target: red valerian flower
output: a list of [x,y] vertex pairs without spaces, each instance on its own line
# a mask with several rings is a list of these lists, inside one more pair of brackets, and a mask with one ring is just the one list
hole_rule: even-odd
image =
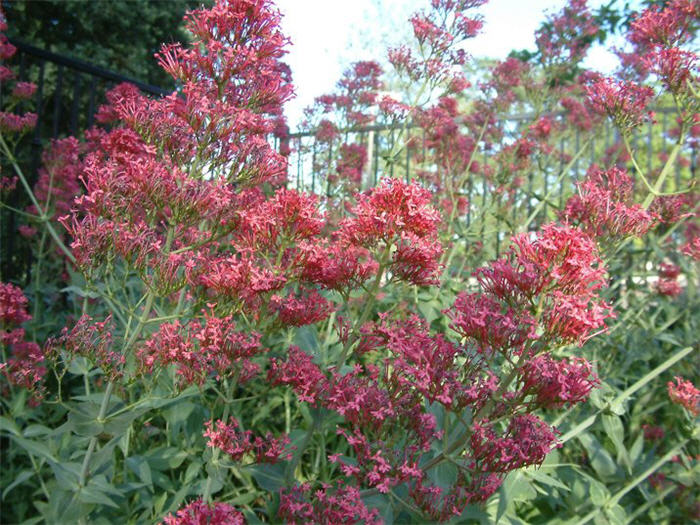
[[285,326],[302,326],[317,323],[328,317],[333,310],[331,303],[328,301],[315,290],[304,290],[295,296],[281,297],[277,295],[273,295],[270,301],[270,307],[277,315],[278,320]]
[[671,381],[667,382],[668,394],[671,400],[671,401],[682,406],[696,416],[700,413],[700,392],[690,381],[686,380],[676,375],[674,378],[675,383]]
[[280,438],[275,438],[269,431],[265,437],[255,436],[251,430],[243,431],[239,429],[239,422],[232,417],[228,423],[221,420],[207,422],[204,437],[208,438],[207,446],[220,449],[231,457],[232,461],[241,461],[244,457],[251,456],[252,462],[274,464],[278,462],[291,459],[292,455],[288,448],[290,441],[289,437],[285,435]]
[[251,362],[249,358],[264,351],[260,344],[260,334],[254,332],[250,333],[237,332],[231,316],[221,318],[205,313],[204,322],[195,320],[184,326],[177,320],[171,323],[163,323],[157,332],[150,337],[136,353],[139,366],[143,372],[151,373],[156,366],[164,367],[172,364],[175,365],[181,382],[185,384],[197,383],[201,385],[209,375],[214,373],[220,376],[227,376],[239,371],[239,381],[248,381],[257,371],[257,365]]
[[9,283],[0,283],[0,346],[8,346],[10,353],[6,362],[0,365],[0,372],[6,377],[10,384],[16,385],[26,389],[32,394],[31,403],[35,404],[39,402],[43,395],[42,381],[47,371],[45,364],[46,357],[40,346],[36,342],[25,341],[25,329],[19,325],[32,319],[27,310],[27,300],[21,289]]
[[481,422],[474,424],[471,440],[473,462],[477,463],[479,468],[487,472],[505,472],[531,465],[540,465],[550,451],[560,445],[557,440],[555,431],[546,423],[532,414],[515,415],[509,423],[505,432],[501,437],[489,422]]
[[632,192],[633,184],[632,179],[627,173],[615,168],[605,171],[594,171],[589,174],[584,181],[578,184],[578,193],[569,199],[561,216],[566,220],[572,222],[595,238],[617,239],[629,236],[643,236],[655,223],[656,217],[641,206],[632,202]]
[[228,504],[220,502],[215,502],[210,505],[201,499],[198,499],[179,509],[175,515],[169,515],[164,518],[163,525],[245,525],[246,522],[244,516],[232,506]]
[[627,133],[632,129],[642,123],[644,119],[649,117],[648,107],[655,93],[651,87],[638,85],[630,81],[608,78],[601,78],[585,88],[587,96],[587,103],[592,110],[600,114],[607,114],[613,122],[623,133]]
[[328,525],[335,524],[349,524],[362,523],[366,525],[378,525],[382,523],[377,509],[368,510],[365,505],[357,488],[352,486],[339,484],[334,487],[323,483],[318,490],[312,490],[311,484],[306,483],[281,492],[278,514],[285,522],[293,525],[320,524]]
[[439,259],[442,253],[442,247],[438,241],[438,227],[441,221],[440,213],[431,206],[432,194],[416,183],[406,183],[397,179],[384,179],[379,186],[358,196],[356,205],[352,207],[351,212],[354,216],[343,220],[340,226],[340,237],[349,244],[360,246],[379,252],[396,247],[392,263],[387,268],[398,277],[417,284],[431,284],[436,282],[439,274]]
[[593,371],[589,362],[582,358],[575,358],[559,361],[552,358],[549,354],[533,357],[525,363],[521,372],[522,392],[527,395],[532,395],[537,405],[547,408],[558,408],[567,404],[572,405],[586,400],[593,388],[599,384],[599,380]]

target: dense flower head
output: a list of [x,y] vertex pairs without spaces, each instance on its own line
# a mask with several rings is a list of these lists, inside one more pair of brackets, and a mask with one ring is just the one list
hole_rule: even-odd
[[608,77],[599,79],[585,88],[587,96],[587,103],[592,110],[600,114],[607,114],[621,131],[627,133],[633,128],[641,124],[643,120],[649,116],[648,107],[655,94],[653,89],[648,86],[642,86],[628,80],[618,80]]
[[[503,351],[513,344],[531,340],[530,347],[537,338],[544,343],[553,340],[582,343],[604,326],[604,320],[611,316],[610,307],[597,296],[597,291],[604,286],[605,271],[593,239],[577,228],[545,224],[536,236],[521,234],[514,237],[508,255],[488,266],[476,270],[475,275],[488,299],[473,298],[458,300],[454,307],[463,314],[452,314],[456,321],[455,328],[470,337],[475,337],[483,345],[509,345],[496,350]],[[474,308],[479,302],[491,305],[487,319],[480,312],[480,308]],[[537,331],[527,327],[532,319],[539,319]],[[526,325],[518,327],[524,319]],[[536,310],[532,304],[540,304]],[[534,332],[540,337],[532,337]],[[509,309],[516,310],[509,314]]]
[[664,6],[653,5],[637,15],[631,23],[628,38],[631,42],[645,47],[658,46],[670,47],[685,43],[688,39],[692,39],[700,16],[700,8],[695,0],[673,0]]
[[8,327],[11,325],[19,325],[31,319],[31,317],[27,312],[27,307],[28,301],[24,294],[20,288],[10,283],[0,283],[0,321],[3,326]]
[[675,279],[660,278],[655,284],[655,288],[657,292],[661,295],[672,297],[676,297],[680,295],[683,291],[681,284]]
[[271,197],[261,201],[256,205],[249,205],[238,212],[240,220],[235,236],[235,242],[242,248],[265,252],[283,243],[290,244],[313,237],[320,233],[325,223],[324,216],[318,211],[318,200],[317,196],[286,189],[281,187]]
[[170,514],[164,518],[163,525],[244,525],[246,521],[243,515],[232,506],[222,502],[216,502],[209,504],[201,499],[198,499],[179,509],[175,515]]
[[567,201],[566,206],[562,213],[564,219],[575,224],[595,238],[620,238],[628,236],[642,236],[655,224],[656,220],[655,216],[639,205],[632,202],[632,191],[633,185],[632,178],[626,173],[616,168],[605,171],[594,171],[587,176],[585,180],[578,184],[578,192]]
[[[74,200],[82,191],[80,180],[82,169],[82,162],[80,158],[81,148],[78,140],[72,137],[52,141],[49,147],[42,153],[42,167],[39,171],[37,181],[34,187],[34,193],[37,200],[44,208],[42,212],[52,215],[62,216],[70,212]],[[32,206],[28,210],[33,213],[40,212]]]
[[47,372],[45,354],[41,348],[37,343],[29,341],[20,340],[13,342],[10,347],[11,352],[6,362],[0,365],[0,373],[5,375],[10,384],[24,388],[32,393],[32,404],[38,402],[43,396],[43,392],[42,381]]
[[475,424],[471,438],[473,460],[487,472],[505,472],[531,465],[540,465],[548,453],[559,445],[556,436],[556,431],[543,421],[532,414],[515,415],[510,421],[504,434],[500,435],[495,427],[487,422]]
[[556,360],[547,354],[543,354],[528,360],[521,370],[522,392],[527,395],[532,395],[537,405],[547,408],[559,408],[566,404],[572,405],[586,400],[592,390],[599,382],[589,362],[582,358],[573,358],[566,360]]
[[681,269],[678,265],[671,263],[664,262],[660,264],[658,272],[661,277],[669,279],[674,279],[678,277],[681,273]]
[[235,324],[230,316],[223,318],[217,317],[212,313],[205,313],[203,321],[195,320],[184,326],[177,320],[171,323],[161,323],[159,330],[148,339],[136,353],[139,365],[144,372],[151,373],[156,366],[161,367],[175,365],[180,381],[185,384],[202,384],[210,374],[226,376],[239,372],[239,381],[245,382],[257,373],[258,366],[249,359],[265,350],[260,345],[260,333],[245,333],[235,331]]
[[588,8],[586,0],[569,0],[561,12],[549,16],[547,21],[536,33],[536,42],[538,49],[546,63],[551,61],[576,62],[582,60],[586,53],[599,29],[591,13]]
[[301,402],[316,403],[327,392],[327,378],[308,354],[296,346],[291,346],[288,351],[288,356],[286,360],[271,359],[268,374],[268,380],[274,385],[290,385]]
[[360,144],[341,144],[336,169],[339,177],[353,184],[358,185],[362,182],[362,175],[367,159],[367,151],[366,147]]
[[276,438],[269,432],[263,437],[255,436],[251,430],[241,431],[239,422],[232,417],[228,423],[221,420],[207,422],[204,437],[208,438],[207,446],[220,449],[231,457],[233,461],[239,462],[245,458],[255,463],[265,463],[274,464],[278,462],[291,459],[292,455],[288,448],[291,440],[286,435],[280,438]]
[[694,415],[700,414],[700,391],[689,381],[678,376],[674,376],[674,382],[670,380],[667,384],[668,394],[671,400],[671,401],[684,407]]
[[302,326],[317,323],[327,318],[333,310],[331,303],[322,296],[315,290],[303,290],[295,296],[281,297],[277,295],[273,295],[270,301],[271,310],[276,313],[278,319],[283,326]]
[[346,292],[361,285],[376,273],[378,266],[367,249],[360,246],[353,246],[341,241],[323,241],[308,243],[300,243],[299,247],[302,264],[301,278],[309,282],[320,285],[324,288]]
[[662,441],[665,436],[665,432],[664,427],[647,424],[643,424],[642,427],[644,439],[650,441]]
[[528,341],[537,339],[536,326],[534,318],[526,312],[518,312],[491,295],[464,292],[457,296],[453,307],[447,312],[451,319],[451,328],[461,336],[475,343],[477,351],[486,355],[490,356],[497,352],[513,352],[517,354],[521,353]]
[[323,483],[319,489],[313,490],[311,483],[306,483],[281,492],[278,514],[286,523],[297,525],[315,524],[322,525],[349,524],[362,523],[366,525],[378,525],[382,523],[377,509],[368,510],[362,499],[359,490],[354,486],[338,484],[334,487]]
[[379,186],[358,196],[357,203],[351,210],[353,217],[344,221],[342,225],[342,233],[350,241],[359,245],[369,245],[381,241],[389,243],[404,232],[411,233],[421,238],[436,233],[441,219],[439,214],[431,205],[431,193],[416,183],[406,183],[396,179],[384,179]]
[[649,70],[655,73],[669,92],[679,95],[692,95],[687,83],[694,81],[698,77],[699,72],[697,65],[698,59],[697,54],[693,52],[674,47],[672,48],[661,48],[650,54],[645,57],[645,64]]
[[13,88],[12,92],[12,96],[18,99],[22,100],[26,100],[31,98],[35,93],[37,88],[36,84],[29,82],[17,82]]

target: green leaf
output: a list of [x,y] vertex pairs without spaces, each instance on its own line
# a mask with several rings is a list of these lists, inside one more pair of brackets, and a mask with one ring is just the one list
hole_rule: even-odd
[[276,492],[285,486],[285,468],[283,464],[279,463],[271,465],[264,464],[262,465],[255,465],[247,467],[248,470],[261,488],[271,492]]
[[5,499],[8,493],[14,488],[34,476],[34,472],[31,470],[24,470],[18,475],[11,484],[6,487],[2,494],[2,498]]
[[88,291],[80,287],[73,285],[66,287],[61,289],[60,292],[68,293],[72,293],[77,295],[80,297],[85,297],[93,299],[100,297],[99,293],[92,291]]
[[604,415],[602,417],[603,426],[607,435],[614,445],[617,453],[618,462],[624,464],[631,473],[631,464],[628,452],[624,444],[624,428],[621,418],[615,415]]
[[610,494],[605,485],[598,481],[592,478],[588,477],[589,491],[590,501],[597,507],[602,507],[607,501],[610,495]]
[[640,456],[643,450],[643,446],[644,442],[643,435],[644,434],[640,433],[634,442],[629,452],[630,460],[632,464],[636,463]]
[[145,455],[152,469],[163,471],[179,467],[188,455],[185,451],[172,447],[160,447],[150,451]]
[[80,490],[78,493],[78,500],[84,503],[91,503],[105,505],[115,508],[119,508],[119,506],[103,492],[93,486],[89,485]]
[[45,459],[51,462],[57,463],[58,461],[51,453],[46,445],[43,443],[23,438],[23,437],[13,435],[11,438],[22,448],[32,455]]
[[17,436],[21,436],[21,431],[19,427],[11,420],[3,416],[0,416],[0,431],[4,431]]
[[151,487],[153,486],[152,474],[151,473],[151,468],[147,460],[141,456],[133,456],[126,459],[126,464],[129,468],[146,486]]
[[585,432],[578,436],[578,438],[586,450],[590,462],[593,468],[600,477],[611,477],[617,472],[617,465],[607,451],[601,444],[592,434]]
[[51,429],[43,425],[37,424],[33,424],[26,427],[23,432],[24,437],[30,438],[38,436],[44,436],[51,433],[52,431]]

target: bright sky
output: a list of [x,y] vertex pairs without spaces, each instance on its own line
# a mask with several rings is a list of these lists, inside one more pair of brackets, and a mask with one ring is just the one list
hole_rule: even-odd
[[[287,60],[292,70],[297,96],[286,108],[290,126],[293,130],[301,118],[303,109],[311,104],[316,96],[332,91],[343,70],[353,61],[385,58],[387,44],[393,44],[408,34],[408,17],[417,10],[430,5],[428,0],[275,0],[283,15],[282,28],[293,42]],[[492,0],[478,11],[484,16],[485,24],[484,31],[469,43],[467,49],[474,57],[504,58],[512,49],[534,49],[534,33],[547,12],[560,10],[567,0]],[[585,65],[607,73],[616,67],[615,57],[600,47],[592,49]],[[589,7],[594,8],[610,0],[589,0]]]

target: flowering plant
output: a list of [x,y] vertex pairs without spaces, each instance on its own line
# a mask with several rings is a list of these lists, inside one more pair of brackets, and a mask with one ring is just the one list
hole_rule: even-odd
[[[356,63],[339,83],[340,94],[319,98],[317,137],[329,150],[343,128],[383,118],[402,123],[386,156],[389,176],[403,153],[421,165],[415,176],[386,177],[362,192],[368,152],[348,139],[339,147],[335,170],[326,170],[324,196],[289,188],[287,158],[272,147],[269,136],[285,132],[282,106],[292,95],[290,71],[283,61],[287,40],[279,29],[280,15],[269,0],[218,0],[212,8],[193,11],[185,19],[193,44],[164,46],[157,59],[180,86],[172,95],[153,101],[128,84],[113,90],[83,142],[70,138],[53,143],[34,189],[28,183],[3,132],[2,149],[32,200],[32,224],[53,240],[66,273],[65,304],[71,317],[46,340],[38,339],[23,291],[10,283],[0,285],[4,402],[1,428],[24,471],[4,491],[36,488],[35,509],[16,510],[17,519],[38,515],[50,522],[149,521],[170,523],[333,523],[467,520],[498,498],[497,520],[510,509],[516,475],[540,466],[582,427],[568,423],[566,434],[556,427],[601,386],[597,360],[585,358],[588,345],[612,329],[620,302],[609,289],[610,272],[632,240],[653,231],[679,242],[665,231],[694,214],[694,203],[669,204],[662,187],[692,128],[697,78],[691,58],[682,60],[693,72],[667,79],[664,57],[698,18],[690,2],[672,1],[674,16],[656,46],[656,74],[677,103],[680,117],[677,143],[655,179],[640,169],[628,138],[645,119],[650,89],[585,73],[569,84],[561,71],[582,59],[596,27],[583,1],[576,0],[537,35],[542,68],[551,82],[538,81],[530,65],[511,58],[495,66],[469,111],[460,108],[467,86],[461,42],[477,34],[482,20],[472,13],[484,0],[432,0],[430,9],[410,18],[416,45],[391,49],[388,60],[399,77],[410,80],[402,99],[379,95],[381,70],[375,63]],[[589,126],[607,113],[613,120],[647,193],[641,203],[631,175],[618,167],[592,169],[569,200],[553,213],[548,178],[555,163],[564,178],[581,154],[552,161],[554,135]],[[510,141],[497,115],[518,104],[534,106],[535,113]],[[622,402],[690,352],[684,348],[614,399],[608,407],[614,413]],[[695,415],[697,390],[680,380],[668,387],[671,398]],[[533,166],[540,166],[543,194],[520,189]],[[697,234],[691,227],[684,250],[694,257]],[[633,30],[655,35],[642,14]],[[426,139],[420,149],[409,116]],[[506,225],[490,240],[484,229]],[[679,277],[666,265],[664,279]],[[477,232],[487,243],[474,247]]]

